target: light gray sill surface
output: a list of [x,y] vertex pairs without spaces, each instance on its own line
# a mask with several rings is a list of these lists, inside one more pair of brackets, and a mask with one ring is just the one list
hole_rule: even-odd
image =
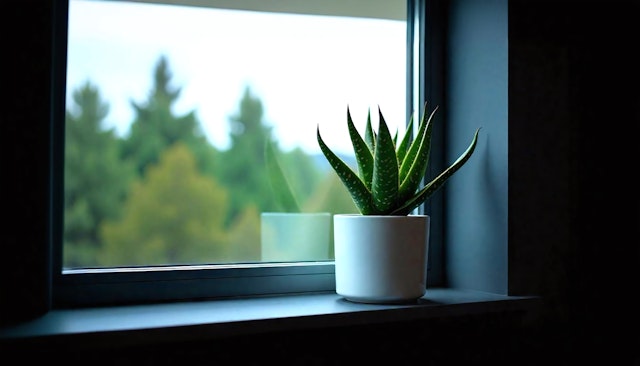
[[133,344],[183,341],[303,329],[359,325],[489,313],[528,310],[538,302],[537,297],[514,297],[474,291],[435,288],[427,290],[426,294],[416,304],[402,305],[379,305],[352,303],[333,293],[317,293],[255,298],[110,307],[53,310],[41,317],[21,324],[0,328],[0,342],[38,344],[67,344],[81,342],[86,345],[107,344],[111,347]]

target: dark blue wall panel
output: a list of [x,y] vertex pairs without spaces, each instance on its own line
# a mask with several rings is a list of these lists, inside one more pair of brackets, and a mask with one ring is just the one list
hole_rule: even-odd
[[446,165],[450,164],[466,149],[476,128],[481,127],[479,142],[474,155],[447,183],[445,194],[447,205],[445,216],[445,251],[447,274],[449,286],[506,294],[508,283],[508,68],[508,0],[479,1],[475,0],[459,0],[451,2],[446,76],[448,89],[445,90],[446,102]]

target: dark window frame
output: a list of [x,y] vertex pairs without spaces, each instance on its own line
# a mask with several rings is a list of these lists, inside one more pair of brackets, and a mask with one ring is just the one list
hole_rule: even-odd
[[[127,270],[86,270],[62,271],[63,183],[64,145],[64,94],[66,75],[66,53],[68,1],[59,1],[54,4],[54,28],[52,56],[52,104],[50,128],[52,138],[50,199],[50,245],[52,256],[52,307],[59,308],[113,305],[209,299],[216,299],[289,294],[335,292],[334,262],[300,263],[290,263],[274,265],[225,265],[134,268]],[[415,105],[423,105],[423,100],[430,100],[430,106],[442,99],[442,54],[441,50],[443,33],[439,1],[407,0],[407,106],[408,114],[416,110]],[[435,223],[432,227],[428,286],[441,285],[443,276],[442,223]],[[434,130],[431,171],[435,171],[441,166],[442,152],[442,128]],[[442,212],[442,195],[436,194],[431,201],[420,210],[424,213]]]

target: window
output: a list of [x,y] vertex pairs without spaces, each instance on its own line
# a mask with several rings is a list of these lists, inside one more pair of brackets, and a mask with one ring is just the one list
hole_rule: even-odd
[[54,40],[68,52],[58,55],[56,92],[66,92],[66,111],[54,117],[55,142],[54,161],[65,169],[54,170],[54,212],[63,213],[54,217],[54,305],[70,306],[261,295],[334,290],[332,253],[304,260],[266,260],[261,256],[260,213],[277,208],[264,171],[264,142],[273,138],[282,161],[308,211],[343,212],[354,209],[340,184],[312,186],[332,176],[315,148],[315,128],[322,128],[329,144],[340,144],[347,160],[350,153],[344,130],[347,104],[357,125],[364,125],[367,109],[381,108],[387,121],[401,132],[408,117],[424,99],[419,57],[424,51],[417,35],[423,32],[412,1],[382,1],[351,7],[338,3],[319,3],[327,9],[317,9],[313,2],[280,2],[278,9],[265,8],[260,0],[231,8],[223,4],[204,7],[180,1],[131,2],[121,1],[70,0],[58,13],[65,17]]

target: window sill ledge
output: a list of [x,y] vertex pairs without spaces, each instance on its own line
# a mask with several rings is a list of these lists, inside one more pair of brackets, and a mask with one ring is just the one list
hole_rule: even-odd
[[243,335],[254,335],[272,332],[387,323],[514,311],[519,312],[532,310],[538,301],[537,297],[516,297],[473,291],[444,288],[430,288],[417,304],[403,305],[377,305],[352,303],[333,293],[321,293],[240,299],[94,308],[52,310],[44,316],[21,324],[0,328],[0,345],[35,347],[46,345],[50,347],[64,346],[83,347],[124,347],[132,345],[151,345],[169,342],[195,341]]

